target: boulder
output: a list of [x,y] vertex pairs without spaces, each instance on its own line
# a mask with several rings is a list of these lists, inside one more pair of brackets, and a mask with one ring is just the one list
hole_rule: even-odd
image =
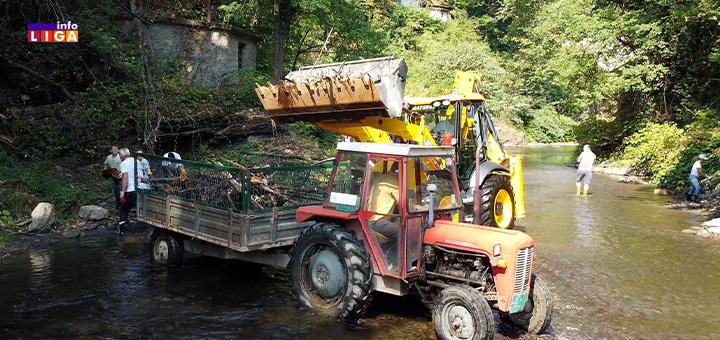
[[709,228],[712,227],[720,227],[720,218],[716,218],[711,220],[710,220],[703,223],[702,226],[705,227]]
[[712,235],[709,231],[705,229],[700,229],[702,230],[698,230],[696,233],[697,236],[703,238],[710,238]]
[[674,192],[667,189],[657,188],[653,190],[655,195],[669,196],[673,196],[674,194]]
[[62,236],[66,238],[76,238],[80,236],[80,231],[79,231],[75,229],[68,229],[62,232]]
[[53,205],[49,203],[39,203],[32,212],[31,215],[32,221],[29,227],[28,231],[33,232],[45,232],[49,231],[55,222],[56,218]]
[[716,235],[720,234],[720,226],[716,227],[708,227],[707,229],[711,234]]
[[101,206],[93,205],[88,205],[84,206],[81,206],[78,213],[79,217],[86,220],[93,221],[102,220],[108,218],[109,214],[109,210]]

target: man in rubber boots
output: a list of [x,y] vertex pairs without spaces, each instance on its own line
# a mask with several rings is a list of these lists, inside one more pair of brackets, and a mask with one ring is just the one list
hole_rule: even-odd
[[583,145],[583,152],[579,155],[578,160],[578,164],[579,162],[576,178],[576,194],[579,196],[581,193],[581,184],[584,183],[584,188],[583,195],[586,196],[588,195],[589,186],[592,180],[592,169],[596,156],[591,150],[590,145]]
[[701,187],[700,189],[699,176],[707,177],[707,175],[703,172],[702,167],[702,163],[708,158],[703,154],[699,154],[696,161],[693,165],[690,172],[689,179],[691,183],[691,187],[686,195],[686,200],[690,201],[691,200],[698,201],[698,196],[700,193]]

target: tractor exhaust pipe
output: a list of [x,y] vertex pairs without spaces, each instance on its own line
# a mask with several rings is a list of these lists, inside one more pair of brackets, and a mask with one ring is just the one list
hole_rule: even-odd
[[435,184],[428,184],[427,189],[429,193],[429,213],[427,221],[427,228],[432,228],[434,225],[434,212],[435,194],[437,190],[437,185]]

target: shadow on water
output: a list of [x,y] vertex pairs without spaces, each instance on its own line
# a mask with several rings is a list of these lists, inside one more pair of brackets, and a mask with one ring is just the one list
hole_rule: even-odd
[[[137,339],[433,339],[435,335],[429,310],[416,298],[376,294],[362,325],[350,327],[326,317],[299,310],[293,299],[287,273],[282,270],[204,257],[189,257],[181,268],[166,270],[150,264],[146,236],[138,230],[122,237],[110,234],[68,241],[0,260],[0,339],[76,339],[80,338]],[[720,303],[717,293],[720,243],[679,234],[679,230],[698,224],[701,218],[693,213],[663,209],[664,199],[653,195],[652,187],[620,184],[612,177],[595,174],[589,197],[575,197],[574,170],[563,165],[572,155],[572,147],[516,150],[524,154],[527,218],[518,221],[518,228],[535,238],[538,257],[535,270],[549,285],[555,301],[555,316],[549,332],[541,339],[717,339]],[[537,339],[509,326],[499,325],[497,339]]]

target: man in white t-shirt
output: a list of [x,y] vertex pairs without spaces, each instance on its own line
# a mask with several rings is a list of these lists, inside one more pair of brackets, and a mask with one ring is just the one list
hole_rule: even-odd
[[583,195],[586,196],[588,195],[589,185],[592,180],[592,169],[596,156],[591,150],[590,145],[584,145],[583,152],[579,155],[578,160],[579,163],[576,178],[576,192],[578,196],[581,194],[581,184],[584,183],[584,188]]
[[135,190],[135,180],[136,176],[135,161],[133,157],[130,157],[130,152],[128,148],[124,148],[119,151],[122,162],[120,165],[120,169],[122,178],[120,197],[121,202],[119,223],[118,228],[118,234],[123,234],[122,229],[127,222],[131,209],[135,206],[137,197]]
[[703,171],[702,168],[702,163],[708,158],[703,154],[699,154],[696,161],[693,165],[689,176],[692,186],[686,195],[686,200],[690,201],[693,197],[695,201],[698,201],[698,197],[700,190],[699,177],[702,176],[708,177]]

